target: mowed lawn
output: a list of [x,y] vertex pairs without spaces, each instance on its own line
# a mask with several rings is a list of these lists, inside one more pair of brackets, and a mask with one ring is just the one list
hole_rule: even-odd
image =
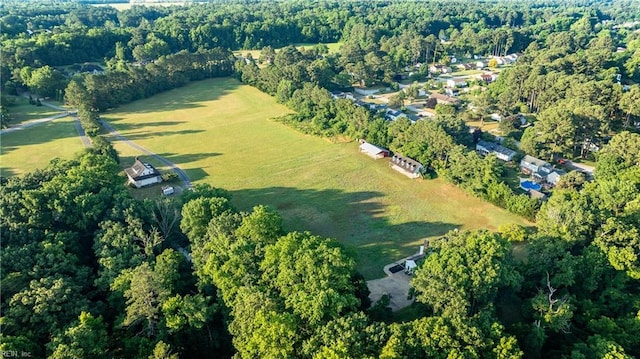
[[53,158],[70,159],[85,148],[76,132],[72,117],[64,117],[43,124],[1,135],[0,140],[0,167],[1,175],[6,177],[20,175],[28,172],[32,172],[36,169],[45,167]]
[[[494,230],[503,223],[527,224],[524,220],[490,204],[475,198],[441,180],[411,180],[389,168],[386,160],[374,160],[359,153],[357,142],[333,144],[323,139],[305,135],[269,119],[289,112],[272,98],[231,78],[203,81],[119,108],[102,116],[128,138],[176,163],[197,183],[202,182],[231,191],[234,203],[240,210],[250,210],[254,205],[267,204],[283,215],[285,230],[308,230],[316,234],[337,239],[356,257],[358,269],[369,279],[383,276],[382,266],[417,252],[424,239],[438,237],[455,228],[464,229],[484,228]],[[129,162],[137,153],[116,142],[116,147]]]
[[[247,56],[250,54],[253,59],[258,60],[262,51],[261,49],[253,49],[249,50],[236,50],[232,52],[237,56]],[[327,47],[330,54],[338,53],[339,50],[343,43],[337,42],[333,43],[324,43]],[[294,45],[300,50],[304,49],[309,50],[320,44],[318,43],[299,43]],[[275,49],[276,53],[281,49]]]
[[[29,99],[22,96],[11,96],[15,104],[8,107],[11,116],[11,120],[9,123],[9,128],[20,124],[26,121],[50,117],[62,112],[62,111],[43,106],[37,106],[29,103]],[[54,101],[48,101],[58,105],[60,104]]]

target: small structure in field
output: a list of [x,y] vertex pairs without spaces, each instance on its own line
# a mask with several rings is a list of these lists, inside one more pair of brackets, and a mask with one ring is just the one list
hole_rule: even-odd
[[367,142],[362,142],[360,146],[359,147],[360,152],[361,152],[375,159],[379,159],[382,158],[387,157],[390,155],[390,151],[379,147],[374,145]]
[[167,196],[171,195],[175,193],[175,190],[173,186],[163,186],[162,189],[162,194],[166,196]]
[[130,183],[137,188],[139,188],[162,182],[162,176],[151,164],[140,161],[137,156],[136,159],[132,167],[125,169],[125,173],[126,173]]
[[420,172],[424,166],[422,164],[412,159],[398,154],[394,154],[389,163],[390,167],[399,172],[413,179],[420,177]]

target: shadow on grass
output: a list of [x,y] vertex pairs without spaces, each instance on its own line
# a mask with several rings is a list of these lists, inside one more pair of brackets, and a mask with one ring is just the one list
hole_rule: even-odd
[[398,223],[393,223],[388,214],[384,204],[379,200],[384,194],[377,192],[346,192],[335,189],[316,190],[281,187],[271,187],[260,189],[247,189],[232,191],[233,202],[240,210],[249,211],[253,206],[263,204],[277,210],[283,218],[285,231],[309,231],[315,234],[336,239],[343,244],[356,260],[358,270],[368,279],[383,277],[383,266],[418,252],[419,246],[425,238],[441,236],[460,226],[452,223],[411,221]]
[[[220,156],[222,153],[207,153],[187,154],[165,153],[159,152],[158,155],[182,168],[184,164],[211,157]],[[145,153],[139,153],[141,154],[120,157],[121,166],[127,167],[132,166],[137,156],[144,162],[148,162],[161,167],[167,165]],[[199,178],[194,178],[189,174],[191,181],[201,179]]]
[[16,176],[16,172],[12,169],[3,167],[0,167],[0,177],[8,178],[11,177]]
[[[122,123],[123,117],[111,117],[107,115],[102,118],[117,129],[123,136],[130,140],[136,140],[159,137],[177,135],[186,135],[204,132],[204,130],[198,130],[188,129],[175,131],[165,130],[155,130],[158,128],[164,128],[168,126],[176,126],[189,122],[187,121],[167,121],[143,122],[138,124],[130,123]],[[140,129],[147,129],[149,132],[134,132]]]
[[116,124],[121,132],[122,131],[134,130],[135,129],[147,127],[162,126],[169,126],[182,124],[188,121],[165,121],[147,122],[138,124],[126,123],[118,123],[126,118],[122,117],[115,117],[107,115],[100,117],[104,120],[108,120],[112,124]]
[[129,133],[125,133],[124,136],[128,139],[132,141],[150,138],[154,138],[168,136],[179,135],[183,135],[194,134],[204,132],[204,130],[182,130],[178,131],[156,131],[144,133],[135,133],[131,134]]
[[72,122],[59,123],[55,120],[49,122],[43,123],[36,126],[8,133],[2,134],[0,139],[1,147],[1,153],[4,154],[23,146],[36,145],[50,142],[61,139],[73,137],[77,137],[77,133]]
[[[228,94],[243,84],[231,77],[224,78],[216,78],[190,82],[184,86],[157,94],[149,98],[137,101],[130,105],[122,105],[127,107],[127,111],[132,111],[138,113],[145,113],[171,111],[189,109],[204,107],[201,102],[211,101]],[[112,110],[117,113],[120,108],[116,108]]]
[[204,179],[208,177],[209,175],[207,172],[200,168],[191,168],[187,169],[184,169],[184,173],[185,172],[192,182],[195,181],[199,181]]

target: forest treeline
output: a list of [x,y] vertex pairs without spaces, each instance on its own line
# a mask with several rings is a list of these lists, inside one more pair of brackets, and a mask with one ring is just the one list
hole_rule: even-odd
[[[501,2],[472,3],[464,1],[398,2],[220,2],[180,7],[134,7],[123,11],[68,2],[3,3],[1,16],[3,123],[6,108],[3,96],[27,89],[39,96],[61,98],[74,106],[95,147],[71,161],[54,160],[47,168],[2,181],[0,189],[0,232],[2,236],[2,326],[0,350],[29,352],[35,357],[67,358],[284,357],[318,358],[493,357],[613,358],[640,357],[640,263],[640,136],[633,132],[640,115],[640,32],[619,25],[640,19],[633,1]],[[424,176],[435,175],[536,222],[532,231],[508,224],[495,233],[484,231],[451,232],[431,243],[429,254],[412,279],[416,303],[411,318],[396,322],[385,301],[370,307],[366,285],[349,253],[335,240],[304,232],[285,232],[279,214],[264,205],[239,213],[225,190],[201,185],[174,199],[134,200],[126,189],[114,148],[100,135],[99,112],[197,80],[231,75],[270,94],[296,112],[280,120],[306,133],[333,138],[364,139],[421,161],[428,169]],[[378,113],[345,99],[333,99],[329,91],[349,88],[354,84],[393,86],[396,75],[419,63],[446,62],[455,57],[500,55],[522,51],[519,62],[501,73],[498,81],[472,99],[476,110],[437,104],[435,120],[388,122]],[[494,156],[480,157],[470,148],[476,139],[463,121],[496,111],[506,116],[523,111],[535,119],[522,135],[521,147],[526,153],[548,159],[585,156],[589,144],[599,144],[594,181],[568,174],[545,204],[514,192],[504,181],[505,167]],[[82,72],[81,62],[104,62],[104,72]],[[330,53],[326,44],[299,49],[293,44],[338,42],[341,50]],[[262,49],[259,58],[232,56],[236,49]],[[418,80],[428,80],[427,65],[412,75]],[[416,88],[405,93],[415,97]]]
[[[53,161],[47,168],[3,181],[0,191],[0,229],[2,233],[2,351],[26,351],[37,357],[63,358],[110,357],[145,358],[232,356],[244,357],[338,357],[342,358],[463,357],[630,357],[640,355],[640,309],[637,305],[640,275],[638,238],[640,225],[640,135],[623,132],[612,139],[599,156],[596,181],[569,189],[559,190],[541,207],[533,234],[517,226],[503,226],[498,233],[475,231],[451,232],[430,244],[430,253],[411,281],[416,299],[415,319],[394,324],[384,301],[369,308],[366,284],[354,268],[354,261],[337,241],[308,233],[284,232],[279,214],[261,205],[246,213],[235,210],[226,191],[202,185],[173,199],[134,200],[129,193],[117,163],[109,156],[89,152],[71,161]],[[527,260],[513,258],[512,242],[527,241]],[[183,255],[183,247],[189,248],[190,256]]]

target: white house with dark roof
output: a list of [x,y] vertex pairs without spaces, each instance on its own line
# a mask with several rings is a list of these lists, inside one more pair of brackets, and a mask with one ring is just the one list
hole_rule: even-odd
[[550,167],[550,164],[547,162],[531,156],[525,155],[522,159],[520,163],[520,168],[523,173],[531,174],[539,172],[541,168],[546,167]]
[[360,152],[365,154],[375,159],[378,159],[382,158],[387,157],[390,155],[390,151],[379,147],[374,145],[367,142],[363,142],[359,147]]
[[535,180],[542,181],[546,181],[548,175],[552,173],[554,170],[551,165],[547,162],[531,156],[527,155],[523,157],[520,163],[520,168],[523,173],[532,175]]
[[492,153],[495,154],[498,159],[508,162],[512,160],[516,154],[516,151],[510,149],[496,143],[480,140],[476,145],[476,151],[483,156],[485,156]]
[[162,182],[162,177],[160,173],[151,164],[142,162],[137,157],[132,167],[124,169],[126,174],[129,180],[129,183],[133,184],[136,188],[139,188]]
[[402,117],[407,117],[407,115],[400,111],[391,109],[387,109],[385,113],[385,119],[386,119],[390,121],[394,121]]
[[447,80],[446,85],[451,88],[459,87],[463,87],[467,86],[467,82],[465,78],[454,78]]
[[410,178],[414,179],[420,177],[420,172],[424,166],[422,164],[408,157],[403,156],[398,154],[394,154],[394,156],[390,159],[389,164],[391,168],[405,175]]

